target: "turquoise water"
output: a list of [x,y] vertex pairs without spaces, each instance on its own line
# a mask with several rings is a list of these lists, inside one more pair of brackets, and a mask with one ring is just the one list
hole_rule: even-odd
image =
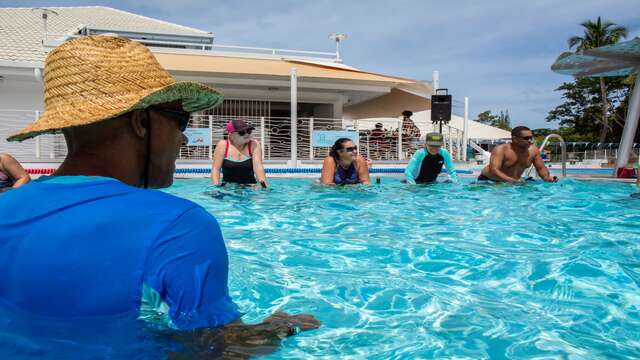
[[564,180],[558,184],[535,183],[522,186],[480,186],[467,183],[409,187],[400,183],[398,178],[383,178],[383,184],[366,188],[324,188],[312,185],[312,179],[271,180],[272,190],[225,189],[213,190],[205,179],[178,181],[167,191],[200,203],[220,221],[230,254],[230,289],[247,322],[256,322],[279,309],[293,313],[312,313],[323,322],[323,328],[285,340],[282,349],[270,358],[298,359],[311,357],[373,359],[450,358],[570,358],[640,358],[640,200],[629,196],[636,188],[630,184]]

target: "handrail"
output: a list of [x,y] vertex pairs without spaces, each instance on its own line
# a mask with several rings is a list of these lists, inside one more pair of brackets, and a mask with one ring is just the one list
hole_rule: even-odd
[[[560,140],[561,146],[562,169],[562,178],[566,177],[566,144],[563,138],[558,134],[553,133],[546,136],[543,141],[539,149],[540,153],[542,153],[545,147],[548,143],[550,138],[556,138]],[[532,164],[527,170],[526,177],[529,177],[532,170],[534,166]]]
[[[221,52],[227,52],[232,50],[236,50],[244,54],[267,55],[274,55],[296,57],[308,56],[317,56],[313,59],[320,60],[329,60],[334,61],[338,60],[337,53],[333,52],[326,52],[302,50],[274,48],[255,47],[247,46],[227,45],[211,43],[194,42],[184,41],[157,40],[151,39],[132,39],[132,40],[144,43],[150,46],[161,45],[189,46],[196,48],[190,50],[201,50],[208,53],[213,52],[217,49]],[[82,37],[86,35],[76,34],[65,34],[48,32],[44,34],[44,46],[54,47],[69,39]]]
[[491,155],[491,153],[485,150],[473,141],[471,140],[469,140],[469,144],[472,148],[480,153],[484,158],[485,159],[484,162],[489,163]]

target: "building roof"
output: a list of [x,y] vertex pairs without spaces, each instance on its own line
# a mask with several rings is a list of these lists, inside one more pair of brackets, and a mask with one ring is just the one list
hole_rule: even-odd
[[[108,7],[97,6],[93,7],[47,7],[60,15],[49,15],[47,22],[48,32],[58,34],[72,34],[86,26],[128,31],[154,32],[184,35],[206,35],[211,33],[196,29],[142,16]],[[0,60],[24,62],[43,62],[49,49],[42,46],[43,29],[43,22],[40,11],[35,11],[30,8],[0,8]]]
[[281,59],[272,59],[222,56],[218,54],[212,55],[206,54],[165,53],[160,50],[153,53],[164,68],[173,73],[194,74],[220,74],[278,76],[290,77],[291,68],[295,66],[298,78],[311,78],[372,81],[397,84],[404,83],[414,83],[414,80],[407,79],[366,72],[339,64],[328,64],[317,62],[290,60],[285,58]]

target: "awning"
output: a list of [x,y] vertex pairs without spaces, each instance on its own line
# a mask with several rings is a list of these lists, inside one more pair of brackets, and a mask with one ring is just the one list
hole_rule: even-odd
[[383,117],[399,117],[403,111],[408,110],[416,112],[430,109],[430,100],[422,96],[397,88],[392,88],[390,92],[372,99],[349,106],[345,106],[344,111],[345,118],[354,119],[374,118]]
[[398,84],[412,84],[417,82],[414,80],[361,71],[341,64],[325,64],[318,62],[290,60],[284,59],[266,59],[205,54],[207,55],[173,53],[155,51],[154,55],[162,66],[170,72],[179,72],[195,74],[222,74],[243,75],[274,76],[289,77],[292,66],[296,68],[298,78],[307,78],[361,81]]

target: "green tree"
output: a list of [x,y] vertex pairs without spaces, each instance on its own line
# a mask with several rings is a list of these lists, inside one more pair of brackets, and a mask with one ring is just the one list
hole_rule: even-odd
[[563,103],[550,111],[546,119],[550,122],[558,121],[560,128],[558,132],[568,141],[611,142],[617,141],[621,135],[625,119],[628,99],[630,92],[630,78],[618,77],[610,77],[605,79],[605,84],[607,88],[607,103],[609,108],[610,130],[605,138],[601,138],[602,115],[600,88],[599,79],[591,78],[578,79],[573,82],[563,84],[555,90],[562,91]]
[[500,115],[496,115],[492,114],[490,110],[487,110],[478,114],[476,121],[485,124],[503,129],[509,131],[511,130],[510,123],[510,117],[507,108],[506,112],[501,110]]
[[[584,28],[583,36],[573,36],[568,40],[569,48],[576,48],[576,52],[582,51],[607,45],[615,44],[621,39],[626,37],[628,33],[627,29],[623,26],[619,26],[609,21],[602,21],[599,16],[595,22],[590,20],[584,22],[580,25]],[[604,143],[606,139],[609,128],[609,108],[606,83],[602,76],[599,80],[601,109],[602,127],[599,138],[599,143]]]

